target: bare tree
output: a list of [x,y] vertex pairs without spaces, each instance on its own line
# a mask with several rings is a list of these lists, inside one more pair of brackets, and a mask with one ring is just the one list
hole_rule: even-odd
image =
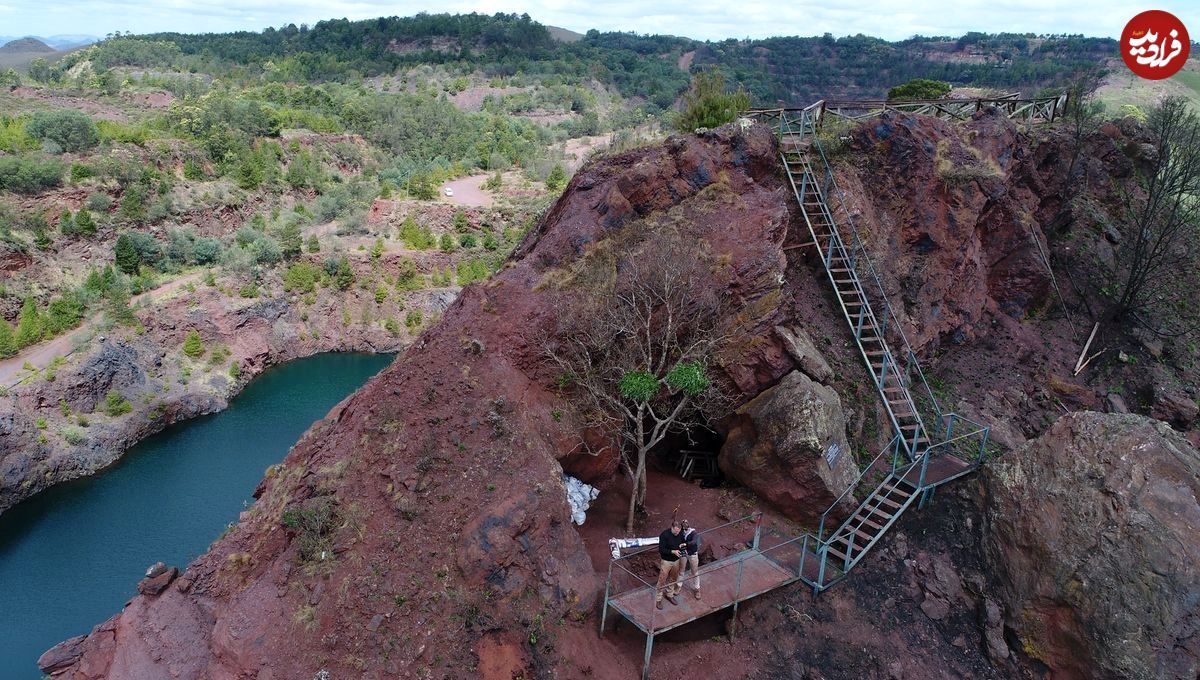
[[1143,192],[1125,194],[1126,234],[1117,253],[1119,288],[1115,297],[1114,316],[1131,317],[1160,334],[1175,334],[1195,330],[1197,322],[1194,306],[1200,246],[1200,120],[1184,99],[1166,98],[1149,116],[1149,127],[1156,140],[1148,166],[1141,179]]
[[1068,89],[1065,116],[1070,136],[1070,156],[1065,176],[1066,180],[1065,187],[1068,201],[1080,192],[1086,184],[1087,179],[1085,169],[1079,167],[1079,160],[1083,153],[1088,136],[1098,129],[1104,108],[1103,103],[1096,101],[1095,93],[1100,84],[1100,73],[1095,69],[1090,69],[1077,74]]
[[715,350],[725,336],[720,328],[729,323],[720,268],[701,252],[699,244],[686,244],[678,233],[662,229],[621,253],[591,265],[609,276],[589,272],[563,298],[559,325],[545,352],[561,373],[561,380],[580,399],[591,424],[615,426],[623,443],[623,459],[633,481],[626,531],[632,531],[635,517],[645,507],[647,454],[671,432],[695,426],[698,417],[718,417],[727,406],[726,391],[715,383],[710,373]]

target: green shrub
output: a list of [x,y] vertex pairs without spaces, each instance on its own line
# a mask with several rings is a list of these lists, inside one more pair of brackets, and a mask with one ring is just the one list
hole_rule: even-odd
[[725,75],[715,67],[696,73],[693,77],[691,87],[683,99],[683,108],[674,121],[676,128],[683,132],[692,132],[698,128],[714,128],[733,121],[741,112],[750,107],[750,97],[742,88],[733,93],[725,93]]
[[30,156],[0,156],[0,190],[7,190],[25,194],[32,194],[62,185],[65,166],[60,160]]
[[49,150],[56,146],[58,150],[68,152],[77,152],[89,150],[97,146],[100,140],[98,130],[94,121],[83,112],[73,109],[59,109],[52,111],[34,113],[26,127],[28,134],[41,142]]
[[183,344],[183,352],[189,357],[194,359],[198,358],[204,354],[206,350],[202,340],[197,330],[192,330],[187,335]]
[[419,227],[411,215],[403,221],[400,230],[400,238],[409,249],[420,250],[426,250],[435,246],[437,242],[429,228],[425,227]]
[[307,262],[297,262],[289,267],[286,271],[283,278],[285,292],[313,293],[322,274],[321,269],[315,265]]
[[398,263],[396,284],[398,291],[415,290],[421,288],[422,279],[418,275],[416,264],[411,258],[402,258]]
[[240,377],[241,373],[240,365],[238,361],[234,360],[230,364],[228,373],[230,377],[236,380]]
[[18,117],[0,116],[0,151],[11,153],[17,153],[34,150],[38,147],[38,142],[27,133],[26,126],[28,121],[27,117],[22,116]]
[[75,446],[82,444],[86,441],[86,437],[81,429],[75,426],[66,426],[60,433],[64,440],[69,444]]
[[300,223],[295,217],[286,220],[279,232],[279,240],[283,257],[289,259],[293,259],[299,256],[302,252],[303,240]]
[[410,330],[418,328],[423,324],[423,313],[419,310],[411,310],[407,312],[405,319],[405,326]]
[[12,356],[18,350],[13,329],[4,319],[0,318],[0,358]]
[[442,252],[449,253],[453,252],[456,248],[455,238],[449,233],[443,233],[440,239],[440,248]]
[[71,163],[69,174],[71,183],[77,183],[81,181],[95,176],[95,172],[92,167],[83,163]]
[[107,394],[101,406],[102,411],[107,415],[111,417],[116,417],[128,413],[132,411],[132,406],[128,400],[115,390],[110,390]]
[[18,319],[18,323],[14,338],[17,348],[20,349],[39,342],[45,335],[44,321],[33,297],[27,297],[24,302]]
[[559,164],[555,164],[545,181],[546,186],[548,190],[555,192],[561,191],[565,187],[567,180],[567,176],[563,167]]
[[98,120],[95,125],[101,139],[122,143],[127,143],[139,146],[144,146],[146,142],[154,136],[153,130],[144,123],[128,124],[110,120]]
[[382,284],[378,284],[374,292],[374,299],[377,304],[381,304],[387,299],[388,293],[387,288]]
[[97,232],[97,227],[89,210],[83,207],[74,217],[74,229],[75,233],[85,236],[94,236]]
[[220,260],[222,253],[222,246],[219,240],[215,238],[202,238],[195,241],[193,253],[196,264],[205,265],[216,263]]
[[467,234],[462,234],[459,239],[459,245],[463,248],[474,248],[478,245],[474,234]]
[[935,99],[940,99],[949,94],[952,88],[950,83],[921,78],[917,78],[900,85],[890,88],[887,95],[888,100]]
[[315,253],[320,251],[320,243],[318,237],[314,234],[309,237],[307,245],[307,249],[309,253]]
[[110,210],[113,204],[113,200],[108,194],[96,192],[89,195],[85,202],[85,207],[89,210],[97,212],[106,213]]
[[297,558],[302,563],[321,561],[331,558],[333,554],[333,535],[339,522],[335,506],[328,497],[320,497],[307,500],[302,506],[288,509],[281,515],[281,524],[292,532],[297,546]]
[[196,161],[188,158],[184,163],[183,168],[183,174],[185,179],[189,181],[202,181],[206,179],[205,173],[201,164]]
[[135,222],[140,222],[145,220],[147,216],[147,208],[149,197],[149,189],[145,184],[137,183],[127,186],[123,194],[118,214],[121,218]]
[[384,322],[384,328],[393,336],[398,336],[400,331],[400,325],[394,317],[387,317]]
[[355,281],[355,275],[347,259],[343,256],[338,263],[337,270],[334,279],[336,286],[343,291],[349,290]]

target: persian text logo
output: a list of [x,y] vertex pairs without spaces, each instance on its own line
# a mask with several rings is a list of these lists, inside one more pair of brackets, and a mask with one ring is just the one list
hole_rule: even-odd
[[1178,72],[1188,59],[1190,48],[1190,38],[1182,22],[1172,14],[1158,10],[1149,10],[1138,14],[1128,22],[1121,35],[1120,48],[1123,60],[1134,73],[1143,78],[1154,80],[1167,78]]

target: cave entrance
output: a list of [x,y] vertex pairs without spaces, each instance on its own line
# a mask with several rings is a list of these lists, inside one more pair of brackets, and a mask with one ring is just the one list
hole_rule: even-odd
[[717,456],[724,442],[724,438],[715,430],[702,424],[693,424],[687,429],[669,433],[649,454],[649,463],[660,472],[675,475],[686,481],[699,483],[702,488],[713,488],[721,485],[723,476],[717,464]]

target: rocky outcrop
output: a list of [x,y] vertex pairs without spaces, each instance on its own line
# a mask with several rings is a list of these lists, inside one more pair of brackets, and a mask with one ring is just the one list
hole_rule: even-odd
[[1166,425],[1135,415],[1075,413],[1064,416],[1045,434],[983,469],[986,489],[985,542],[989,561],[994,564],[1007,625],[1021,641],[1024,653],[1048,665],[1056,678],[1195,679],[1200,672],[1200,481],[1200,453]]
[[[845,435],[845,420],[839,397],[833,389],[815,382],[799,371],[794,371],[739,409],[732,419],[726,439],[717,460],[723,472],[746,486],[795,521],[813,523],[858,477],[858,469]],[[845,503],[852,503],[854,499],[848,495]]]
[[[566,270],[616,243],[635,244],[651,230],[674,229],[689,243],[702,243],[730,274],[717,284],[740,322],[720,357],[718,378],[741,403],[792,370],[794,361],[773,333],[785,313],[783,245],[791,219],[776,169],[774,137],[763,127],[744,131],[732,126],[700,137],[689,136],[600,161],[582,170],[508,264],[484,284],[471,285],[400,359],[309,431],[262,486],[259,499],[233,530],[156,597],[140,596],[86,639],[82,657],[62,676],[82,680],[110,677],[478,677],[478,671],[539,676],[598,653],[592,623],[582,624],[603,585],[571,524],[560,460],[578,451],[578,434],[587,418],[562,391],[542,352],[548,334],[557,328],[560,296],[591,294],[591,289],[556,285]],[[597,678],[628,677],[626,665],[610,660],[593,666]],[[314,511],[336,522],[305,523]]]
[[77,412],[92,413],[111,389],[121,394],[132,395],[145,384],[146,378],[142,360],[136,348],[118,339],[100,341],[98,350],[86,359],[77,369],[62,377],[63,398],[71,409]]
[[88,637],[85,635],[78,635],[60,643],[41,655],[37,662],[39,669],[46,674],[54,675],[76,663],[83,652],[83,644]]

